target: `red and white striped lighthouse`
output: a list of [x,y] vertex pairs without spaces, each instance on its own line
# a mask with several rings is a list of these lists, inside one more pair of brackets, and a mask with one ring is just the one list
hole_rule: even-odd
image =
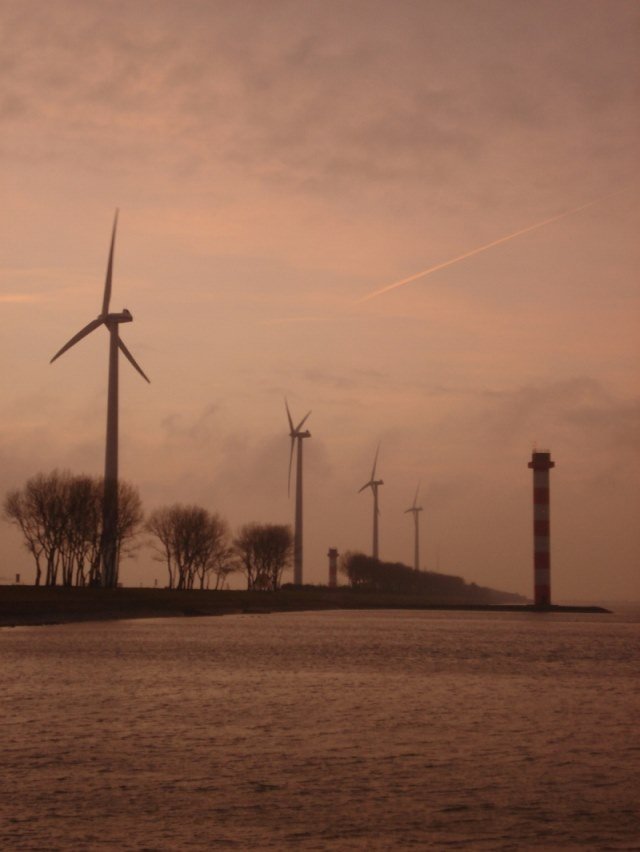
[[550,529],[549,472],[555,465],[550,456],[550,452],[533,450],[532,458],[528,465],[533,471],[534,535],[534,605],[543,607],[551,605],[550,564]]

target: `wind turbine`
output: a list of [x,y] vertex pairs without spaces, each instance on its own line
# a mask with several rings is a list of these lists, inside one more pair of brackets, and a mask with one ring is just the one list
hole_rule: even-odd
[[102,586],[107,587],[117,587],[118,573],[117,532],[118,518],[118,349],[122,352],[132,365],[146,381],[150,381],[120,338],[118,328],[119,324],[133,321],[131,313],[125,308],[121,313],[108,313],[111,296],[114,248],[118,214],[116,210],[113,226],[101,313],[68,341],[51,359],[51,364],[69,349],[101,325],[106,327],[110,335],[109,356],[106,443],[103,508],[103,522],[101,546]]
[[285,405],[290,430],[291,446],[288,479],[288,491],[290,495],[290,484],[294,450],[297,443],[296,477],[296,499],[294,537],[294,584],[301,585],[303,581],[303,454],[303,439],[308,438],[312,435],[308,430],[302,431],[302,427],[311,413],[310,410],[295,428],[286,398]]
[[423,508],[418,506],[417,502],[420,485],[418,484],[412,505],[409,509],[405,510],[405,513],[412,513],[414,517],[414,528],[415,532],[414,539],[414,567],[416,570],[420,570],[419,546],[419,513],[423,511]]
[[379,486],[384,484],[382,480],[375,480],[376,468],[379,450],[379,445],[378,445],[375,456],[370,480],[358,490],[358,494],[370,487],[372,491],[374,500],[373,507],[373,558],[378,559],[379,554],[378,519],[379,515],[378,496],[378,490]]

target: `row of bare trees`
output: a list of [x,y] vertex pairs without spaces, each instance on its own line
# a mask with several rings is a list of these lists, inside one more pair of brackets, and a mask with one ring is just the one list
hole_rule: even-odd
[[[145,524],[140,497],[134,486],[120,481],[117,536],[118,557],[133,554],[142,530],[151,534],[151,542],[156,558],[167,566],[169,589],[224,588],[229,574],[236,571],[245,574],[248,589],[274,590],[280,587],[283,573],[292,561],[292,534],[289,526],[254,523],[243,525],[233,540],[227,522],[219,515],[198,506],[177,504],[153,510]],[[29,479],[23,488],[11,490],[4,499],[4,518],[21,529],[25,545],[34,558],[36,570],[35,585],[99,585],[103,502],[103,479],[57,471],[47,474],[39,474]]]
[[275,590],[279,588],[284,570],[291,564],[292,536],[289,526],[251,523],[241,527],[236,538],[232,541],[227,523],[217,514],[200,507],[176,504],[153,511],[147,522],[146,528],[155,538],[153,545],[157,558],[167,565],[169,588],[186,589],[223,588],[230,573],[237,571],[245,574],[248,589]]
[[[6,495],[3,508],[5,518],[21,530],[25,545],[34,558],[36,571],[35,585],[95,585],[99,583],[103,504],[103,479],[56,470],[49,474],[38,474],[30,478],[23,488],[12,490]],[[142,504],[136,488],[125,482],[120,482],[117,530],[117,545],[118,557],[132,551],[143,520]]]

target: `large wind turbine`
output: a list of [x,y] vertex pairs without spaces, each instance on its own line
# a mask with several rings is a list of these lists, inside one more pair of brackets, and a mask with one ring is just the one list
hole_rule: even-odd
[[384,484],[382,480],[375,480],[376,468],[379,450],[379,444],[375,456],[370,480],[358,490],[358,494],[367,488],[371,488],[374,500],[373,505],[373,558],[378,559],[379,554],[378,519],[379,515],[378,496],[378,490],[379,486]]
[[405,513],[412,513],[414,518],[414,528],[415,532],[414,539],[414,567],[416,570],[420,570],[419,542],[419,513],[424,509],[417,505],[418,496],[420,485],[418,484],[412,505],[409,509],[405,510]]
[[67,342],[51,359],[51,363],[73,346],[101,325],[106,327],[110,335],[109,356],[107,419],[103,509],[103,524],[101,544],[101,579],[103,587],[116,587],[118,578],[117,527],[118,521],[118,349],[122,352],[132,365],[146,381],[150,381],[120,338],[118,328],[119,324],[133,321],[133,317],[126,308],[120,313],[109,313],[109,305],[111,296],[114,248],[118,214],[116,209],[112,233],[101,313]]
[[289,493],[294,450],[297,443],[296,490],[295,525],[294,530],[294,584],[301,585],[303,581],[303,443],[303,439],[311,437],[309,430],[301,431],[303,426],[312,411],[309,411],[296,427],[294,426],[288,404],[285,398],[285,406],[290,430],[291,446],[289,465],[288,484]]

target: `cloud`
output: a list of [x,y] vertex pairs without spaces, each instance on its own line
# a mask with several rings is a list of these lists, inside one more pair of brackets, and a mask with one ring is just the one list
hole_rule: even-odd
[[[588,158],[614,168],[620,159],[630,164],[637,123],[631,68],[637,67],[637,54],[631,34],[639,14],[634,4],[617,3],[615,15],[593,1],[552,12],[546,4],[526,6],[503,3],[421,8],[412,3],[324,4],[322,11],[280,2],[280,15],[258,3],[209,6],[196,2],[182,4],[179,17],[172,2],[155,2],[152,21],[144,5],[110,3],[107,16],[100,5],[67,0],[50,7],[41,3],[5,13],[12,39],[3,45],[7,93],[5,147],[16,157],[78,158],[88,165],[108,157],[112,168],[163,169],[213,177],[221,163],[255,177],[322,195],[347,190],[401,187],[406,203],[416,204],[418,194],[466,178],[467,193],[493,192],[492,181],[519,183],[518,173],[525,164],[551,188],[561,170],[573,165]],[[28,132],[35,119],[49,130],[34,136]]]
[[462,406],[446,416],[444,424],[456,434],[461,430],[474,435],[477,441],[487,446],[517,448],[524,446],[560,446],[575,459],[588,453],[590,465],[611,465],[614,457],[622,450],[630,455],[628,461],[640,452],[640,398],[622,396],[605,387],[600,381],[589,377],[577,377],[565,380],[518,387],[504,390],[480,390],[467,397]]
[[219,411],[219,405],[211,402],[193,417],[188,417],[182,412],[175,412],[168,414],[163,418],[161,426],[167,440],[171,443],[175,442],[186,443],[201,448],[210,443],[216,426],[216,416]]
[[330,372],[319,369],[305,369],[300,376],[303,382],[327,387],[341,391],[352,391],[356,389],[360,390],[367,386],[371,386],[379,388],[384,381],[384,376],[380,371],[359,369],[355,368],[343,373]]
[[30,293],[0,293],[0,303],[9,304],[31,304],[42,301],[46,298],[42,294]]

